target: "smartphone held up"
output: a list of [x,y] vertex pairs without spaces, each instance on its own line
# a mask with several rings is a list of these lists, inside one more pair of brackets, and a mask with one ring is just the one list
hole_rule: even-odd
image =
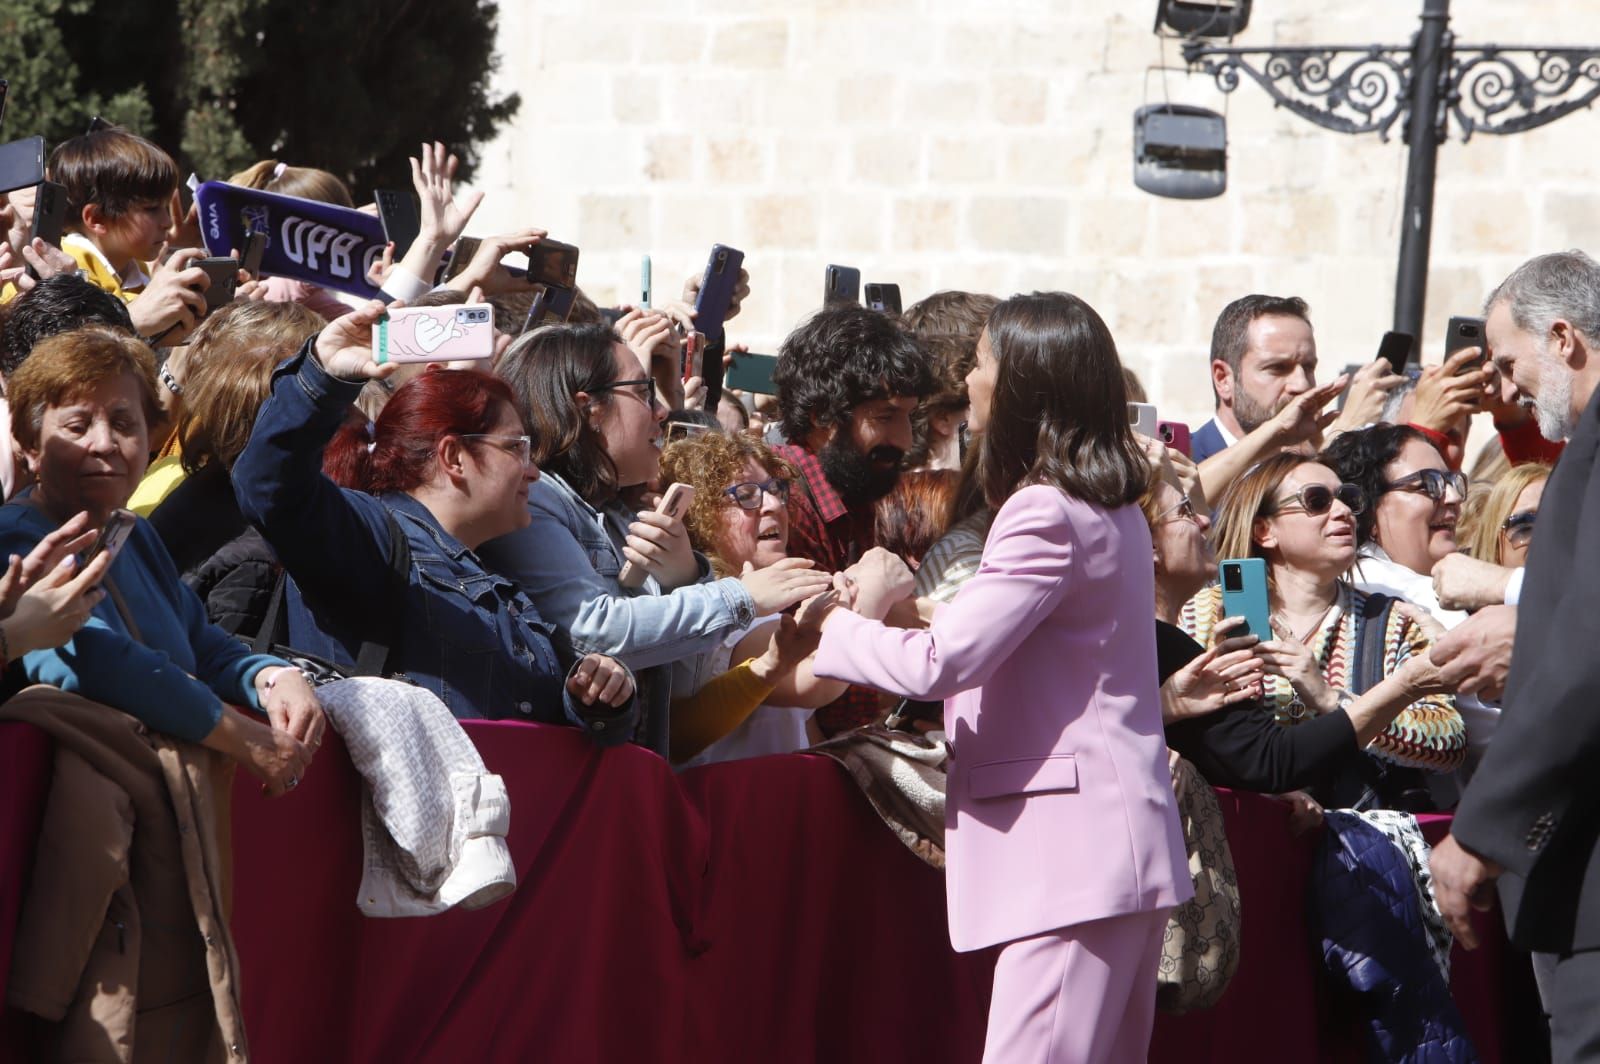
[[437,307],[404,307],[391,310],[372,326],[372,349],[374,361],[381,364],[491,359],[494,352],[493,308],[486,304],[460,304]]

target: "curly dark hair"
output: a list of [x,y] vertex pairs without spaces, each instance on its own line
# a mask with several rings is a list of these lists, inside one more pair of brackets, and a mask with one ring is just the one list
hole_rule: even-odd
[[784,433],[791,442],[803,443],[815,427],[847,423],[851,410],[866,401],[894,396],[922,398],[932,393],[935,386],[929,355],[909,332],[887,315],[853,304],[824,308],[793,331],[781,344],[773,377]]
[[1375,531],[1377,503],[1384,492],[1388,479],[1384,472],[1387,465],[1394,461],[1406,443],[1416,440],[1433,445],[1424,434],[1409,426],[1382,423],[1359,430],[1342,433],[1322,451],[1319,460],[1337,473],[1342,481],[1360,486],[1366,496],[1367,504],[1363,513],[1356,516],[1358,544],[1364,546],[1372,540]]

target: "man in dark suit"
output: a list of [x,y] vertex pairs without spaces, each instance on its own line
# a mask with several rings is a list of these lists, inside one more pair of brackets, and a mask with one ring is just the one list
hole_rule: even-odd
[[1534,409],[1545,437],[1570,441],[1546,489],[1520,598],[1513,648],[1506,607],[1483,611],[1442,639],[1430,655],[1449,679],[1462,676],[1493,695],[1493,675],[1511,651],[1503,720],[1457,811],[1452,834],[1434,850],[1432,864],[1437,902],[1465,946],[1477,943],[1467,918],[1471,907],[1487,908],[1489,888],[1497,882],[1511,940],[1544,956],[1541,982],[1556,1061],[1600,1061],[1600,789],[1593,781],[1600,766],[1600,553],[1600,467],[1600,263],[1577,251],[1540,256],[1519,267],[1489,296],[1486,335],[1505,399]]

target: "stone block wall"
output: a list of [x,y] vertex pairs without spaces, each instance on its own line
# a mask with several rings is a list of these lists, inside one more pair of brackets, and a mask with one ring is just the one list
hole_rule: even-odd
[[[1179,62],[1177,46],[1152,35],[1153,0],[601,0],[502,0],[499,85],[523,94],[520,119],[488,148],[476,182],[490,195],[471,231],[482,235],[533,223],[583,248],[579,282],[602,302],[635,299],[640,254],[653,256],[658,300],[699,269],[714,241],[744,249],[754,290],[731,336],[765,352],[819,303],[827,263],[860,266],[866,280],[899,282],[907,303],[942,287],[996,292],[1064,288],[1084,296],[1108,319],[1126,362],[1142,376],[1164,417],[1200,422],[1210,411],[1205,359],[1212,322],[1227,300],[1252,290],[1301,295],[1311,303],[1324,374],[1371,357],[1390,323],[1406,156],[1402,143],[1327,132],[1278,108],[1252,83],[1223,98],[1208,78],[1149,68]],[[1581,112],[1533,133],[1450,143],[1441,151],[1424,357],[1437,362],[1448,316],[1476,312],[1487,290],[1528,254],[1577,245],[1600,254],[1600,112]],[[1132,185],[1132,112],[1165,96],[1227,111],[1230,188],[1217,200],[1186,202],[1152,198]],[[1237,44],[1404,43],[1414,30],[1421,0],[1347,0],[1339,5],[1257,0],[1252,24]],[[1455,0],[1451,26],[1462,42],[1600,45],[1600,4],[1592,0]]]

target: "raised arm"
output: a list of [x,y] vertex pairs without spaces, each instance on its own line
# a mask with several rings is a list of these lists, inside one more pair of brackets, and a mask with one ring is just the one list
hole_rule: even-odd
[[916,632],[890,628],[841,609],[828,616],[814,668],[817,675],[863,684],[910,698],[937,700],[982,685],[1057,604],[1070,587],[1075,538],[1064,495],[1054,488],[1033,485],[1014,494],[997,515],[988,538],[981,567],[952,602],[937,613],[930,628]]
[[382,304],[373,303],[340,319],[311,340],[274,374],[271,395],[260,411],[250,439],[231,472],[240,511],[266,538],[283,564],[300,585],[325,596],[330,594],[365,595],[389,581],[388,526],[378,501],[339,488],[321,472],[324,449],[348,413],[364,381],[334,375],[317,356],[358,340],[382,311]]

